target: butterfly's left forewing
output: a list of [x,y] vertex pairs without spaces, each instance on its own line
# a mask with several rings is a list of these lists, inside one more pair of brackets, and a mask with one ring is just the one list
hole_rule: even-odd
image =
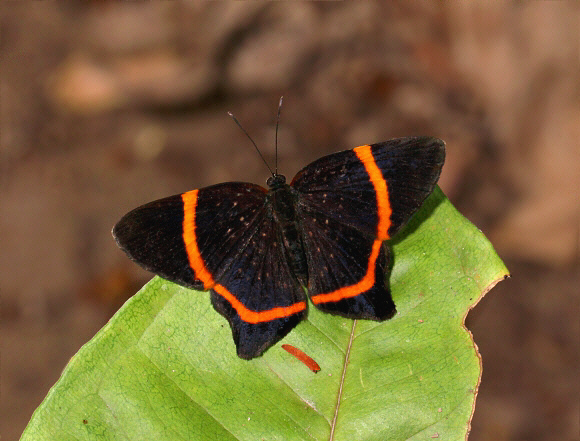
[[119,247],[134,261],[144,268],[166,279],[187,287],[198,289],[203,289],[203,283],[190,264],[183,238],[184,206],[182,195],[176,195],[148,203],[129,212],[114,226],[112,233]]

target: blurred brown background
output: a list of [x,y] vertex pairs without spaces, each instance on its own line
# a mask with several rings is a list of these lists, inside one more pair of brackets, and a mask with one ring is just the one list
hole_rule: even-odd
[[265,183],[268,171],[225,111],[232,110],[272,162],[275,113],[279,95],[285,96],[280,137],[280,171],[290,177],[306,163],[324,154],[398,136],[430,134],[448,141],[447,159],[440,185],[458,208],[488,235],[512,272],[512,278],[493,289],[467,317],[485,364],[470,440],[579,440],[579,201],[580,175],[579,120],[579,4],[574,2],[412,3],[217,3],[177,2],[121,3],[97,0],[84,2],[1,2],[0,290],[2,343],[0,431],[3,440],[16,440],[69,359],[151,275],[141,271],[116,248],[109,230],[126,211],[150,200],[229,179]]

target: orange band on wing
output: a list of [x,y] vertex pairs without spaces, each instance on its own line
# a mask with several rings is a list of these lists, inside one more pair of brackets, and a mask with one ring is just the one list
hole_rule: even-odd
[[196,227],[195,218],[196,214],[198,190],[195,190],[182,194],[184,216],[183,225],[183,238],[190,265],[194,272],[196,278],[202,281],[206,290],[212,289],[227,300],[236,311],[241,319],[246,322],[254,324],[273,320],[290,316],[306,309],[306,302],[298,302],[286,307],[278,307],[262,311],[253,311],[245,307],[227,288],[220,284],[216,284],[211,274],[206,267],[201,255],[198,245],[195,231]]
[[340,288],[332,292],[319,294],[311,297],[312,303],[317,304],[328,302],[336,302],[346,298],[354,297],[362,293],[371,289],[375,283],[375,266],[382,242],[390,237],[388,231],[391,223],[390,219],[392,212],[389,201],[387,184],[372,154],[371,146],[365,145],[354,149],[355,153],[364,166],[374,187],[377,200],[377,212],[378,216],[377,237],[373,244],[371,253],[368,260],[367,271],[363,278],[356,284]]
[[260,311],[254,311],[247,308],[226,288],[223,285],[217,284],[212,289],[226,299],[236,311],[241,319],[245,322],[254,324],[271,321],[277,319],[288,317],[306,309],[306,302],[298,302],[285,307],[276,307],[268,310]]
[[387,184],[383,176],[381,171],[377,165],[372,154],[371,146],[367,145],[355,148],[354,152],[363,164],[375,189],[377,201],[378,222],[377,229],[377,235],[378,239],[383,240],[389,239],[388,230],[391,224],[390,220],[392,212],[389,201]]
[[196,278],[202,281],[206,290],[211,288],[215,283],[210,273],[207,269],[204,263],[199,250],[195,231],[196,227],[195,219],[196,215],[198,190],[194,190],[182,194],[184,218],[183,219],[183,238],[190,265],[194,272]]
[[367,267],[367,271],[364,277],[356,284],[340,288],[334,291],[327,293],[319,294],[311,297],[311,301],[315,304],[318,304],[328,302],[336,302],[346,298],[354,297],[362,293],[371,289],[375,283],[375,264],[381,248],[382,240],[378,239],[374,241],[370,257],[369,258]]

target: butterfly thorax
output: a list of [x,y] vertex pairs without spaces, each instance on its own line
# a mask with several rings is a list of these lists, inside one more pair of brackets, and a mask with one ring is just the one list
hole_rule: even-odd
[[292,271],[298,280],[303,286],[307,286],[307,280],[308,276],[306,255],[305,255],[301,233],[298,226],[298,215],[296,209],[298,195],[297,191],[285,183],[285,178],[281,175],[274,175],[268,182],[269,189],[267,197],[268,202],[271,206],[273,218],[277,226],[279,239],[283,243],[285,252]]

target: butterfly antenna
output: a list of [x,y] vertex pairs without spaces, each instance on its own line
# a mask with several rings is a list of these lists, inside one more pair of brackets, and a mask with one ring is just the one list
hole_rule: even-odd
[[248,138],[251,141],[259,155],[272,175],[272,176],[276,176],[275,175],[262,154],[254,141],[243,127],[241,124],[233,114],[229,111],[228,110],[228,114]]
[[280,97],[277,115],[276,125],[275,136],[275,173],[277,176],[277,170],[278,170],[277,166],[278,154],[278,132],[280,117],[282,104],[283,102],[283,96]]

